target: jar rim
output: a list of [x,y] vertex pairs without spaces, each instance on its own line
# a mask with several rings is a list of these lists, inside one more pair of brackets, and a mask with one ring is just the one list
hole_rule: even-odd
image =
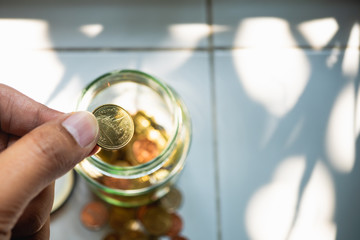
[[[174,148],[174,145],[178,137],[181,119],[181,110],[178,105],[176,98],[171,89],[164,83],[157,78],[141,71],[128,69],[117,70],[106,73],[100,76],[87,85],[82,92],[76,107],[77,110],[85,110],[81,104],[84,99],[84,102],[90,93],[92,98],[97,95],[102,89],[100,91],[93,93],[89,92],[93,88],[97,89],[95,86],[103,80],[110,76],[128,74],[143,77],[147,80],[157,85],[161,91],[167,95],[173,108],[174,120],[174,125],[175,127],[164,149],[153,159],[145,163],[133,166],[117,166],[105,162],[92,156],[85,158],[91,163],[97,167],[104,175],[116,177],[133,178],[137,178],[155,171],[161,167],[169,156]],[[131,81],[131,78],[126,80],[116,80],[113,82]],[[112,85],[106,85],[103,89],[107,87]]]

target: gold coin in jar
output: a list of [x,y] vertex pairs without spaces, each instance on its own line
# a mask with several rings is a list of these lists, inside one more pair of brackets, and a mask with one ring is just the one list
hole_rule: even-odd
[[106,104],[100,106],[93,111],[93,113],[97,120],[99,125],[100,134],[99,135],[99,139],[97,143],[100,147],[109,150],[114,150],[119,149],[126,145],[132,139],[134,132],[134,124],[132,118],[128,112],[124,109],[114,104]]

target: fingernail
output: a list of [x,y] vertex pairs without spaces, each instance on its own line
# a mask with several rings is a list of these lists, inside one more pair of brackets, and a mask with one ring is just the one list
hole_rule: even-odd
[[83,111],[79,111],[81,112],[76,112],[72,114],[62,122],[62,126],[71,134],[76,141],[80,147],[85,147],[87,146],[95,140],[98,134],[98,124],[96,119],[94,115],[89,112]]

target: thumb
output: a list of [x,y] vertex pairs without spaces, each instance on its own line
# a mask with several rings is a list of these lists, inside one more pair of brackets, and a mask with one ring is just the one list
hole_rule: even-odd
[[17,219],[22,211],[31,200],[53,181],[74,167],[76,164],[89,155],[95,146],[98,136],[98,125],[94,115],[88,112],[75,112],[77,113],[67,114],[41,125],[25,135],[1,153],[0,158],[0,217],[3,209],[12,215],[11,219]]

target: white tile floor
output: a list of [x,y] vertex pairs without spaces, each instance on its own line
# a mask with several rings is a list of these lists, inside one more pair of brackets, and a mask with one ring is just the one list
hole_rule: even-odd
[[[326,1],[244,0],[240,1],[230,0],[163,1],[159,0],[118,1],[110,0],[100,2],[92,0],[67,1],[46,1],[0,0],[0,81],[16,88],[37,100],[61,111],[72,111],[82,88],[99,75],[115,69],[138,69],[157,76],[175,88],[188,106],[193,120],[193,142],[186,167],[178,183],[186,199],[180,212],[185,222],[184,235],[193,240],[214,239],[220,240],[247,239],[360,239],[360,169],[359,165],[360,101],[359,88],[360,4],[356,1]],[[101,239],[103,232],[90,232],[84,229],[77,219],[80,209],[90,194],[83,181],[79,181],[70,201],[53,219],[51,225],[52,239]]]
[[[159,48],[183,48],[206,47],[206,37],[209,31],[206,21],[205,0],[166,1],[158,0],[149,1],[143,0],[133,1],[129,0],[123,1],[109,0],[102,4],[94,0],[81,0],[74,3],[70,0],[49,2],[42,0],[36,0],[31,2],[23,1],[6,1],[0,9],[1,18],[11,18],[7,24],[12,28],[4,27],[5,33],[2,42],[7,46],[12,44],[14,40],[21,42],[22,47],[31,48]],[[37,35],[28,34],[30,30],[35,31]],[[33,21],[24,23],[25,19],[30,19]],[[43,29],[47,29],[47,33],[44,37]],[[27,31],[24,31],[23,25],[27,26]],[[29,39],[25,42],[17,39]]]
[[256,46],[301,47],[305,47],[321,45],[331,46],[336,45],[346,46],[348,42],[348,37],[352,27],[359,19],[359,6],[357,1],[347,0],[348,1],[328,0],[295,0],[291,1],[281,0],[265,1],[267,0],[213,0],[213,24],[219,28],[219,32],[214,35],[214,39],[215,46],[222,47],[252,47]]

